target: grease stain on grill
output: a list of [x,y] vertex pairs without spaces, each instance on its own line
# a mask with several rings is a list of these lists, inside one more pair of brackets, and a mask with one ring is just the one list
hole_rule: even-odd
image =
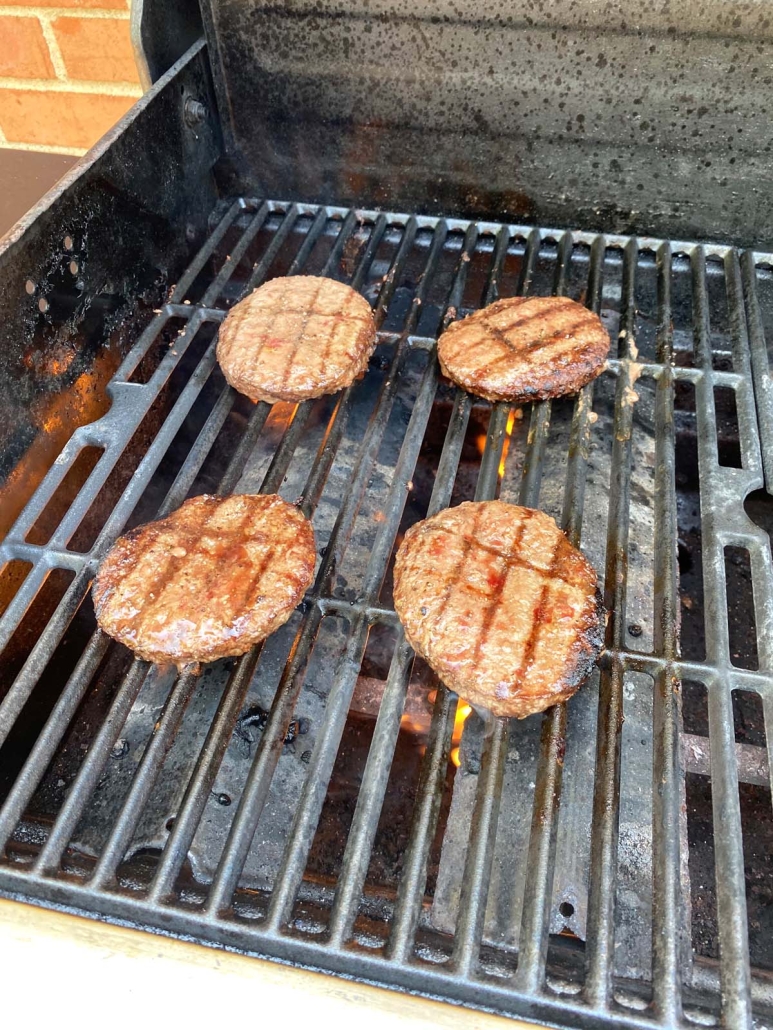
[[[258,941],[297,811],[328,720],[342,719],[332,738],[335,758],[287,932],[314,942],[322,966],[333,901],[390,669],[397,627],[391,608],[392,561],[402,533],[426,513],[452,422],[455,391],[440,382],[396,513],[386,503],[431,351],[426,340],[404,351],[394,376],[387,374],[400,342],[386,334],[347,408],[334,460],[308,499],[306,485],[335,427],[336,398],[272,408],[229,488],[251,491],[271,481],[288,499],[311,505],[321,560],[333,548],[326,612],[291,683],[284,673],[318,604],[313,597],[264,646],[221,742],[223,750],[203,795],[201,818],[166,908],[195,916],[211,886],[272,711],[289,689],[298,697],[277,751],[276,769],[233,902],[236,925]],[[226,309],[261,275],[286,274],[304,247],[305,271],[355,277],[371,302],[393,290],[381,329],[400,334],[408,324],[432,337],[447,314],[460,317],[492,295],[562,292],[599,309],[612,336],[651,364],[663,359],[663,339],[670,334],[674,350],[677,514],[682,658],[705,660],[702,527],[698,453],[696,392],[678,373],[694,364],[693,249],[671,258],[671,322],[661,325],[663,251],[567,234],[482,226],[467,262],[461,253],[468,230],[452,223],[429,282],[424,275],[436,232],[431,221],[420,223],[398,269],[393,260],[414,229],[391,215],[366,267],[361,264],[379,216],[297,210],[287,222],[287,206],[249,202],[245,203],[186,290],[191,317],[221,271],[214,303]],[[181,472],[189,494],[216,489],[224,468],[252,426],[256,408],[240,397],[223,404],[223,379],[212,369],[133,508],[121,500],[143,453],[190,382],[195,384],[218,322],[178,339],[180,325],[159,319],[132,386],[147,386],[164,360],[173,372],[146,422],[141,423],[72,542],[73,554],[85,554],[116,503],[131,526],[152,516]],[[652,783],[658,751],[653,743],[653,682],[643,673],[628,671],[624,678],[615,941],[612,975],[620,1020],[650,1002],[652,896],[659,883],[651,867]],[[546,966],[548,993],[570,997],[582,990],[588,922],[588,889],[596,750],[598,677],[595,673],[568,707],[560,816],[556,835]],[[350,946],[378,953],[390,935],[415,815],[420,810],[436,683],[423,662],[413,663],[382,803],[368,811],[372,840],[362,898],[357,900]],[[423,961],[442,968],[453,952],[461,883],[476,797],[493,726],[475,714],[459,723],[458,764],[440,762],[436,816],[415,901],[420,917],[409,952],[419,970]],[[515,972],[523,915],[535,901],[524,890],[543,719],[512,724],[506,741],[503,786],[479,958],[482,978],[505,989]],[[209,728],[228,703],[233,660],[204,668],[156,775],[118,874],[118,889],[142,899],[165,852]],[[577,452],[572,432],[574,401],[553,402],[534,502],[561,519],[569,460],[580,452],[583,471],[582,546],[604,578],[610,494],[617,368],[614,361],[593,386],[593,430]],[[168,720],[175,674],[155,667],[144,678],[92,796],[62,858],[61,882],[88,877],[118,819],[154,732]],[[661,661],[652,651],[659,595],[653,585],[653,480],[663,485],[653,459],[656,377],[646,371],[638,381],[632,431],[626,612],[620,612],[626,647],[644,663]],[[112,644],[97,665],[83,699],[8,844],[8,868],[29,871],[132,664],[130,654]],[[741,765],[741,809],[751,952],[756,967],[770,966],[770,800],[757,765]],[[680,885],[691,906],[695,961],[716,956],[717,927],[710,783],[704,768],[687,776],[686,832],[691,876]],[[4,747],[2,793],[6,795],[95,627],[88,599],[76,611]],[[451,504],[474,496],[492,414],[490,404],[471,402],[451,491]],[[731,369],[728,263],[707,262],[707,291],[714,370]],[[51,576],[3,657],[12,680],[68,584]],[[496,487],[503,498],[517,501],[533,441],[529,408],[512,424]],[[364,655],[346,656],[351,630],[361,616],[364,582],[379,526],[394,526],[395,539],[371,586],[377,596]],[[343,536],[333,528],[377,412],[383,429],[357,510]],[[758,694],[734,692],[737,746],[761,750],[767,743]],[[753,627],[753,566],[729,557],[730,618]],[[709,732],[703,685],[682,683],[684,729],[701,748]],[[726,453],[738,428],[718,393],[720,450]],[[757,522],[771,529],[770,499],[752,495],[745,504]],[[4,567],[8,600],[24,583],[25,566]],[[91,471],[80,467],[67,487],[71,500]],[[66,500],[43,521],[55,526],[70,503]],[[626,289],[635,270],[633,313],[626,309]],[[380,392],[395,389],[395,402],[380,410]],[[109,907],[109,892],[94,890],[95,907]],[[750,655],[750,640],[735,646],[731,620],[731,650]],[[77,263],[85,275],[88,263],[75,236]],[[207,423],[218,402],[223,422]],[[463,288],[454,285],[459,267],[466,268]],[[206,449],[196,451],[208,423]],[[502,264],[491,278],[495,253]]]

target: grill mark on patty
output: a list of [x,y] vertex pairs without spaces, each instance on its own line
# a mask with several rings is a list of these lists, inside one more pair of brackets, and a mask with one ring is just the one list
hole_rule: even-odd
[[[170,553],[170,559],[165,563],[161,577],[157,577],[154,582],[155,597],[144,608],[139,618],[135,617],[138,634],[148,630],[151,617],[163,604],[164,595],[175,580],[174,570],[165,575],[175,562],[188,562],[194,557],[201,553],[203,549],[197,545],[204,537],[208,526],[217,514],[220,507],[218,501],[209,504],[210,512],[203,523],[193,527],[186,533],[184,529],[176,546],[183,546],[187,552],[185,556],[178,558]],[[136,566],[134,577],[127,577],[124,583],[129,584],[133,578],[137,578],[150,562],[146,561]],[[213,573],[217,571],[214,567],[208,574],[204,589],[209,590],[213,577]],[[250,513],[246,512],[242,519],[240,530],[244,529],[250,520]]]
[[[231,498],[202,496],[191,499],[164,519],[140,527],[118,540],[101,565],[93,588],[99,626],[146,660],[179,665],[243,653],[288,619],[312,578],[315,554],[312,527],[295,508],[275,496],[247,495]],[[148,597],[155,587],[157,597]]]
[[[589,312],[584,316],[566,326],[561,327],[549,335],[538,340],[532,345],[530,349],[542,349],[550,347],[556,341],[566,340],[568,342],[574,342],[568,339],[572,334],[577,334],[586,328],[597,324],[598,318],[594,313]],[[581,338],[580,345],[584,342]]]
[[433,624],[433,628],[437,629],[454,591],[458,585],[466,562],[474,544],[479,522],[482,513],[480,509],[475,514],[469,537],[465,537],[463,541],[462,553],[448,578],[446,588]]
[[[360,340],[363,330],[366,328],[365,317],[361,317],[350,311],[351,303],[350,298],[347,296],[344,307],[344,310],[337,315],[333,317],[337,320],[349,325],[353,323],[361,322],[362,324],[358,332],[355,342],[358,353],[360,349]],[[320,360],[321,367],[324,368],[327,361],[328,361],[334,338],[335,327],[330,330],[326,337]]]
[[[472,393],[478,393],[490,398],[515,401],[573,393],[602,370],[609,344],[608,334],[597,315],[569,298],[535,298],[501,300],[466,319],[455,323],[439,338],[438,353],[444,374]],[[528,314],[520,310],[526,304]],[[496,325],[495,320],[508,324]]]
[[[491,709],[496,716],[521,718],[569,698],[589,673],[601,649],[603,608],[600,604],[595,571],[581,551],[571,545],[552,518],[538,511],[498,501],[469,502],[442,512],[409,530],[398,551],[395,569],[395,609],[416,652],[422,656],[448,687],[473,705]],[[526,575],[516,573],[521,564],[531,569]],[[441,620],[434,613],[445,606]],[[459,578],[460,559],[465,566]],[[468,548],[474,553],[465,560]]]
[[509,352],[517,356],[521,356],[536,345],[527,340],[517,344],[510,340],[508,334],[518,329],[522,329],[532,322],[547,319],[553,312],[567,308],[563,302],[542,309],[523,318],[519,319],[507,326],[501,328],[491,323],[487,317],[481,317],[478,321],[492,336],[506,347]]
[[[566,309],[567,305],[563,301],[516,319],[507,326],[501,328],[490,323],[489,316],[485,314],[486,309],[453,324],[454,331],[451,335],[452,341],[460,335],[464,336],[471,326],[479,326],[488,332],[482,332],[477,340],[467,347],[467,353],[484,344],[490,344],[492,336],[498,340],[512,353],[521,354],[524,348],[516,347],[505,335],[536,320],[544,319],[556,311]],[[464,338],[454,353],[455,357],[464,349]],[[524,304],[533,298],[524,299]]]
[[[258,339],[257,345],[251,355],[251,361],[244,362],[247,368],[257,369],[260,355],[271,335],[271,331],[275,325],[279,317],[283,312],[282,302],[285,295],[283,291],[278,293],[277,298],[278,302],[276,307],[272,309],[269,315],[269,320],[265,330]],[[249,309],[245,308],[239,324],[241,325],[249,316]]]
[[[366,325],[368,321],[368,315],[361,315],[355,311],[344,311],[326,313],[322,312],[312,312],[320,317],[334,321],[342,321],[347,322],[358,321]],[[301,308],[303,309],[283,308],[282,313],[286,315],[298,315],[302,316],[308,314],[308,307]],[[286,294],[278,294],[282,300]],[[346,303],[350,303],[348,297]]]
[[[325,278],[320,278],[315,292],[303,317],[300,330],[293,342],[287,364],[280,378],[280,383],[282,388],[286,388],[288,384],[292,370],[293,362],[298,352],[305,337],[307,328],[312,316],[316,314],[314,307],[319,297],[325,282]],[[332,329],[327,334],[328,347],[332,336]]]
[[559,537],[551,558],[549,567],[545,574],[545,581],[542,587],[539,600],[532,613],[530,632],[525,645],[522,659],[514,678],[514,683],[518,683],[521,678],[525,675],[534,657],[544,619],[545,610],[550,594],[551,580],[558,562],[558,557],[563,545],[565,538]]
[[[150,610],[154,608],[160,595],[169,579],[168,573],[170,568],[175,562],[175,556],[167,552],[166,560],[153,566],[156,570],[155,574],[149,584],[145,584],[144,593],[147,598],[153,597],[143,609],[138,621],[138,627],[144,625]],[[124,578],[122,586],[126,589],[141,575],[150,563],[150,558],[146,555],[144,561],[137,563],[131,573]],[[195,525],[188,529],[184,525],[180,527],[180,535],[188,545],[194,537]],[[153,545],[159,537],[160,531],[157,523]],[[131,536],[137,536],[145,527],[138,527]],[[213,518],[214,511],[207,516],[206,525]],[[166,520],[160,520],[161,524]]]
[[[305,316],[307,323],[312,316],[330,323],[331,329],[326,335],[322,359],[323,363],[328,359],[336,329],[341,325],[354,327],[359,324],[359,328],[355,342],[358,350],[362,349],[362,337],[369,327],[369,320],[367,316],[362,316],[355,312],[346,311],[333,313],[323,313],[305,309],[301,310],[281,310],[283,316],[292,315]],[[270,325],[256,338],[260,341],[256,350],[253,368],[257,367],[257,357],[271,337],[271,331],[279,312]],[[288,368],[288,374],[292,369],[292,362],[303,340],[303,334],[296,341],[295,353]]]
[[246,587],[242,589],[238,602],[232,604],[232,608],[235,612],[246,608],[249,603],[254,603],[255,598],[253,596],[255,591],[259,589],[261,581],[268,567],[274,556],[276,550],[275,546],[270,545],[267,549],[259,565],[254,571],[252,577],[246,578]]
[[[562,351],[555,345],[566,344],[564,351],[572,351],[574,355],[573,364],[583,359],[585,349],[589,346],[586,341],[566,338],[567,336],[595,323],[595,315],[568,326],[559,330],[549,336],[537,341],[522,351],[517,352],[519,356],[533,355],[539,353],[543,361],[554,360]],[[503,366],[507,366],[512,361],[511,352],[493,359],[478,369],[472,370],[470,376],[479,382],[489,377],[492,372]],[[553,352],[549,354],[544,353],[552,348]]]
[[[482,652],[488,640],[496,611],[504,592],[505,585],[509,577],[510,572],[513,566],[509,560],[510,556],[515,558],[524,536],[527,524],[533,518],[530,512],[528,516],[524,516],[519,525],[517,535],[513,542],[510,555],[502,555],[505,561],[505,568],[503,573],[500,577],[494,594],[490,597],[488,605],[485,611],[474,654],[474,661],[479,661]],[[484,551],[489,549],[483,547]]]

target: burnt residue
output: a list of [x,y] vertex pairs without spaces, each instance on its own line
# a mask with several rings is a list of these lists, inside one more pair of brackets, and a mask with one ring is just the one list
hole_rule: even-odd
[[186,83],[196,94],[207,94],[207,74],[201,52],[196,52],[179,74],[179,81],[171,82],[124,127],[115,128],[84,165],[79,165],[4,239],[0,248],[0,488],[23,454],[33,454],[40,438],[52,437],[51,420],[59,427],[59,449],[77,426],[97,419],[109,405],[88,403],[88,378],[105,356],[115,355],[112,371],[151,317],[167,286],[191,258],[194,248],[186,236],[186,224],[202,229],[215,200],[209,173],[217,148],[215,126],[204,127],[196,142],[185,125],[180,100],[180,82]]
[[222,0],[208,4],[217,15],[204,21],[217,52],[216,81],[231,140],[228,186],[270,195],[491,218],[693,238],[730,237],[744,243],[771,236],[773,209],[767,185],[770,145],[762,96],[773,49],[773,22],[758,5],[734,5],[731,18],[724,7],[707,1],[681,8],[628,1],[608,10],[589,0],[562,5],[441,4],[423,8],[402,0],[344,7],[336,0],[295,4]]
[[[253,705],[244,710],[240,715],[233,732],[242,744],[248,755],[260,737],[267,724],[270,712],[258,705]],[[301,718],[290,721],[284,740],[284,746],[294,752],[294,742],[299,735],[305,735],[309,730],[309,719]]]

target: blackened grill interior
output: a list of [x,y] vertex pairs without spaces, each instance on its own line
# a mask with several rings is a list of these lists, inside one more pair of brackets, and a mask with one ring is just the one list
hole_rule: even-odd
[[[100,422],[80,432],[59,487],[33,497],[25,522],[5,539],[5,608],[22,595],[44,547],[54,569],[30,593],[25,616],[3,650],[0,836],[5,844],[1,888],[194,936],[573,1026],[586,1025],[605,976],[612,984],[604,1019],[665,1025],[652,1001],[668,989],[653,971],[653,920],[678,942],[676,991],[694,1017],[711,1021],[718,1012],[719,909],[734,912],[739,896],[717,897],[714,875],[723,876],[713,819],[734,812],[712,792],[707,743],[718,738],[707,698],[720,695],[715,626],[706,624],[706,589],[726,583],[728,661],[745,687],[726,699],[737,730],[718,767],[736,760],[748,935],[758,1011],[769,1011],[770,808],[764,715],[769,652],[756,612],[768,587],[751,557],[761,540],[739,520],[730,550],[706,535],[702,512],[713,512],[730,483],[703,472],[716,447],[717,468],[759,470],[748,364],[734,306],[739,273],[735,251],[630,239],[242,200],[218,208],[195,270],[175,284],[115,377],[114,406],[127,388],[148,390],[147,414],[100,438]],[[611,620],[603,669],[568,706],[512,726],[487,724],[442,689],[423,663],[409,661],[391,605],[391,562],[402,532],[435,506],[495,495],[545,507],[583,545],[604,577]],[[130,527],[196,493],[237,487],[277,490],[315,514],[326,578],[284,629],[249,657],[214,664],[198,678],[145,667],[96,633],[87,584],[106,542],[98,535],[113,512]],[[259,280],[299,271],[330,274],[362,289],[382,317],[380,341],[367,376],[343,396],[298,405],[255,406],[227,389],[211,354],[222,313]],[[445,320],[514,292],[565,293],[598,310],[613,339],[610,368],[577,398],[515,410],[470,399],[438,380],[432,345]],[[667,916],[652,853],[669,833],[683,848],[677,877],[684,903]],[[668,719],[684,735],[685,817],[677,776],[661,751]],[[620,746],[620,813],[604,804],[605,765]],[[681,712],[657,702],[668,669],[681,676]],[[653,775],[666,777],[671,805],[656,821],[651,792]],[[759,491],[746,504],[754,523],[773,525],[769,498]],[[617,863],[614,912],[604,916],[606,871]],[[30,659],[30,647],[59,611],[57,635]],[[611,932],[618,948],[604,968],[597,941]],[[160,441],[154,465],[132,495],[152,442]],[[105,454],[116,460],[100,486],[89,485]],[[674,493],[661,460],[675,454]],[[664,617],[671,588],[680,614]],[[263,806],[253,841],[249,812]],[[619,741],[606,711],[621,714]],[[65,537],[57,527],[70,512],[74,522]],[[681,660],[673,648],[681,623]]]

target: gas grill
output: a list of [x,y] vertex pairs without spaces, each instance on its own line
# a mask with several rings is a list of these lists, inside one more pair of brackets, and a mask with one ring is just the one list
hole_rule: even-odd
[[[749,200],[766,162],[736,158],[759,115],[739,86],[732,142],[723,111],[702,204],[692,196],[712,77],[696,88],[680,129],[666,122],[660,93],[641,105],[635,87],[602,103],[616,59],[647,37],[707,60],[752,23],[747,11],[732,32],[711,3],[702,14],[718,31],[702,35],[645,11],[643,26],[594,28],[594,8],[533,24],[488,13],[407,13],[388,0],[367,10],[215,1],[202,5],[204,33],[188,5],[137,8],[135,22],[153,87],[119,126],[3,241],[0,332],[0,892],[6,896],[559,1027],[773,1026],[771,746],[765,730],[773,697],[773,508],[773,398],[767,347],[773,331],[773,255],[762,249],[771,224],[766,199]],[[446,689],[408,646],[392,605],[393,553],[409,525],[453,503],[495,497],[548,510],[598,568],[609,618],[601,667],[570,702],[521,722],[485,718]],[[196,493],[279,492],[313,520],[320,554],[314,585],[288,624],[245,656],[177,672],[138,660],[97,629],[89,589],[99,562],[120,532],[168,512]],[[232,304],[268,278],[323,274],[351,284],[374,304],[379,342],[366,376],[339,395],[296,404],[253,404],[227,386],[214,360],[218,327]],[[440,378],[434,345],[444,326],[501,296],[566,294],[601,315],[613,341],[605,372],[576,396],[520,408],[471,397]],[[567,125],[560,135],[536,127],[537,43],[544,67],[585,45],[567,89],[545,78],[545,120]],[[520,46],[524,115],[505,110],[501,93]],[[652,163],[654,149],[697,133],[692,154]],[[623,141],[614,120],[633,116],[653,144]],[[733,58],[741,66],[771,43],[739,39]],[[612,185],[592,171],[601,154],[621,169]],[[427,82],[436,84],[423,113],[418,98]],[[500,64],[486,71],[495,32]]]

